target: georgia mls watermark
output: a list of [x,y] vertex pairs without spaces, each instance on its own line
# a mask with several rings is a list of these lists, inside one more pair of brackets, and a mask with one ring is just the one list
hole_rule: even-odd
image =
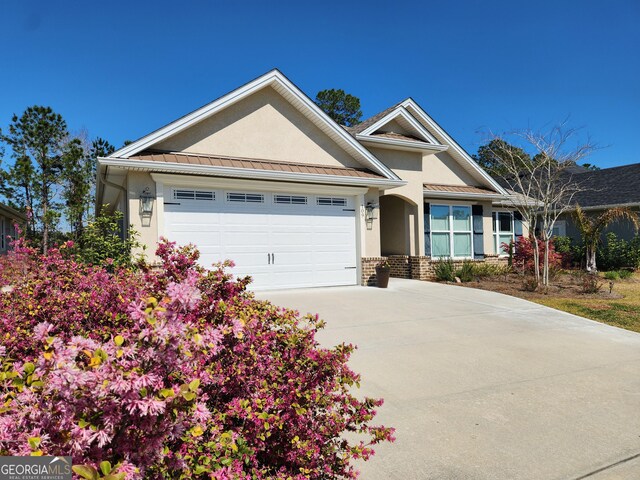
[[0,480],[72,480],[72,459],[70,456],[64,457],[42,456],[0,456]]

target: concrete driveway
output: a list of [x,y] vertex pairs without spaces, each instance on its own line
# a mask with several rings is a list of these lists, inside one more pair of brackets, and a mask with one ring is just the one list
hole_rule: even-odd
[[397,442],[379,447],[375,458],[360,465],[363,479],[590,479],[640,479],[640,335],[546,308],[523,300],[480,290],[393,278],[388,289],[343,287],[262,293],[258,296],[301,311],[317,313],[328,322],[319,339],[327,347],[343,341],[355,343],[359,347],[349,364],[364,377],[359,395],[384,397],[385,402],[376,421],[396,428]]

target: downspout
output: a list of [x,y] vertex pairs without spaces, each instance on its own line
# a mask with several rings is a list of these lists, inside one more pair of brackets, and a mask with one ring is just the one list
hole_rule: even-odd
[[124,186],[108,181],[106,177],[108,168],[108,165],[100,178],[101,182],[106,185],[117,189],[124,193],[123,224],[123,235],[125,239],[128,237],[129,229],[126,225],[129,225],[129,219],[128,210],[129,210],[127,194],[127,190]]

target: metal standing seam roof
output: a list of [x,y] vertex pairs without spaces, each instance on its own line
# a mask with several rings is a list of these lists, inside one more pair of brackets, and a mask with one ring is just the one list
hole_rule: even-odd
[[171,163],[206,166],[273,171],[306,174],[339,176],[363,178],[386,179],[385,177],[367,169],[363,169],[322,165],[276,161],[271,160],[218,156],[186,153],[144,151],[131,157],[132,160],[151,161],[161,163]]
[[495,195],[499,193],[495,191],[487,188],[472,186],[450,185],[437,184],[433,184],[425,183],[423,185],[425,190],[436,192],[462,193],[473,194],[491,194]]

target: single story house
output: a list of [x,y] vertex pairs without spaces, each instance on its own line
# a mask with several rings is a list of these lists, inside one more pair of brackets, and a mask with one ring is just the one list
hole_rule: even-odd
[[17,225],[24,225],[26,222],[26,216],[17,210],[7,205],[0,203],[0,254],[5,254],[11,247],[11,241],[16,238],[17,234],[15,227]]
[[367,284],[375,282],[375,264],[387,258],[392,266],[392,275],[420,279],[433,278],[432,258],[452,257],[456,260],[499,261],[500,244],[523,232],[521,224],[511,210],[501,207],[509,195],[410,97],[350,129],[337,124],[277,69],[272,71],[126,146],[98,162],[97,204],[120,210],[152,253],[161,236],[180,244],[193,243],[199,247],[204,266],[226,259],[234,260],[236,275],[252,275],[255,289]]
[[[580,191],[573,197],[573,202],[581,207],[585,213],[596,216],[609,208],[618,207],[625,207],[640,213],[640,163],[597,170],[589,170],[585,169],[572,171],[573,177],[580,187]],[[554,234],[562,236],[568,236],[577,242],[581,242],[581,235],[575,223],[573,210],[559,218],[554,227]],[[624,219],[613,222],[603,233],[614,232],[620,239],[630,240],[639,235],[631,221]]]

